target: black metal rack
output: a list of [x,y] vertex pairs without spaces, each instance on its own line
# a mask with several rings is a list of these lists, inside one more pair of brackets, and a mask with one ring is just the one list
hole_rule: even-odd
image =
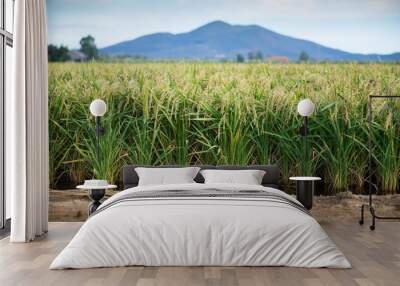
[[385,220],[400,220],[400,217],[396,217],[384,216],[377,215],[372,201],[372,178],[373,174],[372,169],[372,141],[371,137],[372,123],[372,101],[375,99],[400,99],[400,96],[383,96],[369,95],[368,110],[368,146],[369,150],[368,167],[368,177],[367,177],[369,197],[369,203],[361,205],[361,217],[358,224],[363,225],[364,223],[364,208],[368,206],[372,219],[372,223],[370,226],[370,230],[375,230],[376,219]]

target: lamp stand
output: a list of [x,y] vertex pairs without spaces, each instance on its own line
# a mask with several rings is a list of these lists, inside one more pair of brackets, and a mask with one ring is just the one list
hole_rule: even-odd
[[311,158],[308,158],[309,154],[308,145],[308,118],[306,115],[304,118],[304,148],[305,148],[304,153],[305,157],[307,160]]
[[95,118],[96,124],[96,158],[100,163],[100,137],[104,135],[105,134],[105,130],[101,125],[101,118],[100,116],[96,116]]
[[304,121],[303,125],[300,129],[300,134],[303,138],[303,143],[304,149],[303,151],[304,159],[302,163],[303,165],[303,171],[302,169],[303,175],[307,175],[305,169],[305,161],[309,159],[308,156],[308,137],[307,139],[308,131],[308,117],[306,116],[304,116]]
[[98,116],[95,117],[96,123],[96,157],[99,163],[100,157],[100,150],[99,152],[100,146],[100,142],[99,142],[101,134],[100,119],[100,117]]

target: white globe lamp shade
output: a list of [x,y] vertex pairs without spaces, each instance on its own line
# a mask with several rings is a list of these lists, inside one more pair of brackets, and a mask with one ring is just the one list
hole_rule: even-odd
[[90,111],[93,116],[99,117],[103,116],[106,112],[107,110],[107,106],[105,102],[104,101],[100,99],[95,99],[97,100],[93,100],[90,105]]
[[315,110],[315,106],[313,102],[309,99],[305,99],[303,100],[302,100],[298,103],[297,110],[300,115],[304,117],[308,117],[312,115],[313,114]]

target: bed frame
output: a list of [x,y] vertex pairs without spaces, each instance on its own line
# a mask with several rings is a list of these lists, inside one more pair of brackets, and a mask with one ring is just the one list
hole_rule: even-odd
[[[280,172],[280,168],[276,165],[260,165],[244,166],[226,165],[222,166],[204,165],[198,165],[202,170],[207,169],[232,170],[247,170],[251,169],[262,170],[267,171],[262,180],[262,185],[266,187],[279,188]],[[135,170],[136,167],[145,167],[156,168],[154,167],[163,168],[172,168],[183,167],[175,165],[167,166],[169,165],[161,166],[155,166],[133,165],[125,165],[122,170],[123,183],[124,189],[135,187],[138,185],[139,179],[138,175]],[[204,183],[204,179],[202,175],[198,173],[194,180],[198,183]]]

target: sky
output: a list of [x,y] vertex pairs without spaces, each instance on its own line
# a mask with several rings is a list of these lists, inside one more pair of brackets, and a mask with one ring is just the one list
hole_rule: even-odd
[[167,32],[178,33],[187,32],[214,20],[221,20],[233,24],[256,24],[282,34],[313,41],[326,46],[350,52],[365,53],[379,53],[384,54],[396,52],[400,52],[400,0],[202,0],[198,1],[188,0],[47,0],[48,27],[49,43],[58,45],[62,44],[72,48],[77,48],[81,37],[90,34],[96,38],[97,47],[103,47],[123,41],[130,40],[143,35],[158,32]]

